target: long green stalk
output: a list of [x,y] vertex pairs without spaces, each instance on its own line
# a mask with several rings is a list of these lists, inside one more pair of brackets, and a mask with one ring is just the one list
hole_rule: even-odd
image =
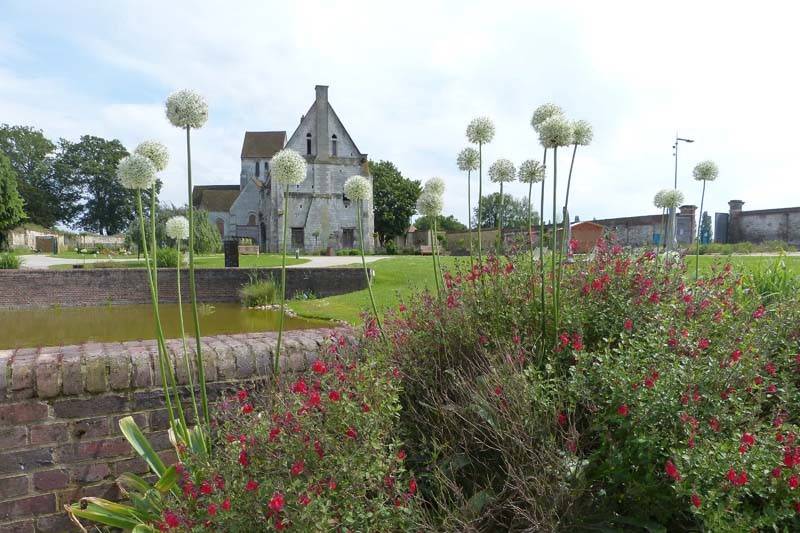
[[[198,428],[202,427],[201,420],[196,398],[194,378],[189,357],[185,332],[184,319],[182,305],[181,282],[181,262],[180,244],[181,238],[176,238],[176,250],[178,253],[178,261],[176,269],[176,278],[177,300],[180,333],[182,342],[184,361],[187,371],[189,385],[191,398],[195,419],[195,423]],[[206,445],[205,439],[201,439],[205,448]]]
[[195,225],[194,216],[192,190],[191,153],[190,132],[191,128],[187,125],[186,130],[187,155],[188,212],[189,226],[189,240],[188,244],[189,252],[189,283],[196,344],[196,363],[200,388],[202,412],[206,427],[210,427],[210,419],[204,367],[201,346],[201,337],[197,301],[195,275],[194,250]]
[[482,216],[482,143],[479,143],[479,189],[477,225],[478,233],[478,260],[479,264],[482,264],[482,238],[481,234]]
[[357,220],[359,228],[359,239],[361,251],[362,264],[366,279],[368,291],[373,312],[377,324],[382,336],[385,341],[385,335],[383,329],[381,320],[377,308],[372,288],[372,284],[367,267],[365,258],[363,225],[361,213],[363,204],[363,200],[359,200],[357,207]]
[[286,282],[286,263],[287,241],[288,209],[288,195],[289,187],[287,183],[284,193],[283,212],[283,232],[282,255],[281,282],[280,291],[281,289],[281,296],[279,324],[277,343],[273,364],[273,375],[277,376],[279,372],[279,362],[283,331],[284,327],[285,302]]
[[528,200],[527,207],[528,229],[529,245],[530,249],[531,269],[531,276],[533,276],[534,268],[534,244],[532,232],[532,193],[533,179],[529,183]]
[[553,248],[551,256],[551,282],[553,294],[553,314],[554,328],[553,333],[554,337],[554,346],[557,345],[558,339],[559,316],[558,285],[557,281],[556,264],[557,257],[556,250],[558,243],[556,215],[557,215],[556,207],[557,197],[557,146],[553,146],[553,165],[554,169],[553,176],[553,195],[552,218],[552,223],[553,237],[552,235]]
[[566,190],[565,201],[562,214],[562,241],[559,247],[558,269],[557,292],[557,300],[560,300],[560,288],[563,271],[563,257],[568,254],[569,238],[569,220],[568,205],[571,182],[571,178],[578,144],[574,144],[573,153],[571,158],[571,162],[568,174],[568,180]]
[[471,170],[468,170],[468,214],[467,223],[469,235],[470,255],[470,265],[472,269],[474,266],[474,249],[472,228],[471,221]]
[[501,180],[500,185],[500,209],[498,215],[498,225],[499,229],[498,233],[497,252],[498,257],[501,255],[503,247],[503,183]]
[[543,253],[544,245],[544,233],[545,229],[544,224],[544,199],[546,175],[546,170],[547,148],[544,148],[543,163],[543,177],[541,182],[540,203],[540,223],[539,246],[540,285],[541,299],[541,336],[542,356],[544,356],[544,349],[546,333],[546,305],[545,282],[544,259]]
[[441,300],[441,290],[439,280],[439,272],[437,267],[436,258],[435,229],[435,222],[429,232],[430,237],[431,235],[431,253],[433,265],[435,286],[436,288],[437,297]]
[[695,279],[698,279],[699,275],[699,266],[700,244],[700,238],[703,220],[703,213],[704,199],[706,184],[706,180],[702,180],[703,182],[703,186],[701,199],[699,221],[697,233],[696,253],[695,270]]

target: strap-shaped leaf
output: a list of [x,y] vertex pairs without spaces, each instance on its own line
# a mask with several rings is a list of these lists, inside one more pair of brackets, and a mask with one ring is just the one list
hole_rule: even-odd
[[125,492],[136,492],[145,495],[152,487],[149,483],[139,476],[133,473],[127,472],[120,475],[117,479],[117,483]]
[[108,501],[101,498],[89,497],[82,498],[80,502],[69,506],[65,506],[66,511],[74,518],[81,518],[106,525],[119,528],[126,530],[131,530],[142,523],[136,516],[136,511],[132,508],[128,506]]
[[119,422],[120,428],[123,434],[134,449],[148,464],[153,472],[160,477],[162,477],[166,469],[164,464],[138,426],[132,417],[128,416],[123,418]]
[[177,485],[178,475],[177,471],[174,464],[166,469],[160,479],[155,483],[154,488],[160,492],[164,493],[169,491]]

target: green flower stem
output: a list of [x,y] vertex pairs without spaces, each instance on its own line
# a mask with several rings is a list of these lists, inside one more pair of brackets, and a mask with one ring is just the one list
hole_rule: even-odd
[[151,295],[151,299],[156,326],[157,345],[159,353],[159,364],[169,421],[170,427],[176,436],[182,434],[176,426],[174,422],[174,414],[171,397],[170,398],[167,376],[167,369],[164,364],[165,348],[163,333],[160,322],[158,318],[156,294],[154,290],[153,275],[148,252],[142,201],[141,194],[141,190],[137,189],[136,195],[139,218],[140,231],[142,235],[142,251],[145,258],[145,262],[147,269],[148,283]]
[[544,259],[543,255],[544,243],[544,231],[545,231],[543,214],[544,210],[544,199],[546,175],[546,170],[547,148],[544,148],[543,163],[543,177],[541,182],[540,203],[540,220],[539,247],[540,257],[539,255],[541,304],[541,340],[542,356],[544,356],[544,349],[546,334],[546,305],[545,282]]
[[468,170],[468,214],[467,223],[469,235],[470,255],[470,262],[471,270],[474,266],[474,249],[472,228],[471,221],[471,170]]
[[527,211],[528,225],[528,233],[530,250],[531,268],[531,275],[533,275],[534,269],[534,245],[532,231],[532,193],[533,179],[529,183]]
[[[195,419],[195,423],[198,428],[202,428],[201,420],[195,393],[195,386],[193,374],[189,357],[185,332],[184,319],[182,305],[181,282],[181,261],[180,244],[181,238],[176,238],[176,250],[178,253],[178,262],[176,270],[176,278],[177,300],[180,333],[182,342],[184,361],[187,371],[191,398]],[[204,447],[206,446],[205,439],[201,439]]]
[[503,182],[500,182],[500,204],[499,206],[500,210],[498,216],[499,228],[498,235],[499,239],[497,243],[497,253],[498,257],[501,255],[503,247],[503,186]]
[[578,144],[574,144],[572,157],[568,175],[568,179],[562,216],[562,224],[563,228],[562,233],[562,241],[559,247],[558,270],[557,291],[558,295],[557,300],[560,300],[560,288],[563,271],[563,260],[564,256],[568,255],[568,248],[569,244],[568,240],[569,222],[568,204],[571,182],[571,178]]
[[195,223],[193,214],[194,212],[193,208],[191,162],[191,155],[190,132],[191,128],[187,125],[186,130],[187,154],[188,211],[189,227],[189,239],[188,243],[189,255],[189,278],[190,292],[196,344],[196,363],[200,388],[201,401],[203,418],[207,427],[210,426],[210,422],[204,365],[202,356],[201,339],[197,301],[195,275],[194,252],[194,238],[195,234],[194,227]]
[[553,294],[553,304],[554,338],[554,347],[558,342],[558,318],[559,307],[556,264],[556,247],[558,246],[557,233],[556,213],[557,189],[557,146],[553,146],[553,165],[554,169],[553,186],[552,226],[552,244],[553,248],[551,254],[551,282]]
[[703,217],[703,213],[704,199],[706,184],[706,180],[702,180],[703,184],[701,199],[699,219],[697,234],[696,252],[695,271],[695,280],[697,280],[699,276],[699,266],[700,244],[700,239]]
[[374,316],[379,329],[384,340],[386,339],[379,313],[378,312],[372,289],[372,284],[368,269],[366,264],[364,246],[364,238],[363,225],[361,213],[363,206],[363,200],[359,200],[357,203],[357,220],[359,228],[359,239],[361,251],[362,264],[366,279],[369,296]]
[[273,363],[273,375],[278,377],[279,369],[279,361],[284,325],[286,281],[286,264],[287,242],[288,208],[288,195],[289,187],[287,183],[284,191],[283,214],[283,232],[282,255],[281,280],[281,292],[279,324],[279,328],[275,355]]
[[479,184],[478,213],[477,223],[478,235],[478,261],[480,265],[482,262],[482,238],[481,234],[482,216],[482,143],[479,143]]

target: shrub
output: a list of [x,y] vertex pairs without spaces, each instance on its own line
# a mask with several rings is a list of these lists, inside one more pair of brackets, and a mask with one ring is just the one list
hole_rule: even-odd
[[24,259],[17,255],[11,252],[2,252],[0,255],[0,269],[19,269],[23,263]]
[[247,307],[260,307],[275,304],[278,288],[276,284],[272,278],[260,279],[252,275],[248,282],[240,290],[240,298],[243,305]]
[[343,248],[341,249],[336,251],[336,255],[339,256],[360,256],[360,250],[349,248]]
[[176,268],[181,260],[180,255],[176,249],[172,248],[159,248],[156,255],[157,265],[160,268]]
[[395,243],[394,240],[387,240],[385,244],[385,253],[388,255],[393,255],[397,254],[397,248]]
[[410,478],[404,467],[404,452],[393,436],[394,420],[398,412],[397,393],[399,382],[381,361],[362,359],[358,349],[342,337],[333,337],[327,348],[328,352],[312,365],[311,370],[275,386],[253,392],[242,390],[221,403],[217,416],[217,435],[212,460],[190,455],[181,468],[181,497],[164,511],[164,515],[185,524],[204,524],[206,529],[221,531],[247,531],[280,529],[289,525],[293,531],[406,531],[412,511],[416,482]]

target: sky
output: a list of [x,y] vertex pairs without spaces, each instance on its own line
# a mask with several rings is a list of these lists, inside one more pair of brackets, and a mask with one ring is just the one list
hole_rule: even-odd
[[[569,118],[589,120],[594,129],[594,142],[576,153],[569,211],[583,220],[654,213],[653,194],[673,183],[674,163],[672,147],[676,133],[696,142],[679,146],[678,185],[689,203],[699,205],[701,186],[690,176],[695,163],[710,158],[721,168],[718,180],[707,186],[706,205],[709,212],[727,212],[728,199],[745,200],[745,210],[800,206],[800,160],[795,156],[800,110],[800,71],[797,67],[799,4],[791,2],[671,2],[403,1],[169,1],[59,2],[0,0],[0,123],[37,127],[53,140],[89,134],[118,139],[129,149],[150,138],[168,145],[173,159],[163,175],[162,201],[186,204],[185,136],[164,117],[163,102],[174,89],[191,88],[206,96],[211,113],[207,125],[193,133],[193,174],[196,184],[239,183],[241,141],[245,130],[293,130],[314,99],[314,85],[329,85],[329,99],[359,148],[373,159],[393,161],[406,177],[423,180],[436,175],[446,180],[445,212],[466,221],[466,178],[455,165],[458,152],[468,145],[464,130],[473,117],[488,116],[496,123],[496,137],[483,149],[485,170],[496,158],[541,160],[542,150],[529,123],[534,108],[549,101],[561,106]],[[561,149],[558,161],[558,205],[562,205],[570,152]],[[549,155],[545,214],[552,211],[552,159]],[[512,183],[505,190],[518,197],[527,196],[527,185]],[[484,177],[484,194],[499,190]]]

